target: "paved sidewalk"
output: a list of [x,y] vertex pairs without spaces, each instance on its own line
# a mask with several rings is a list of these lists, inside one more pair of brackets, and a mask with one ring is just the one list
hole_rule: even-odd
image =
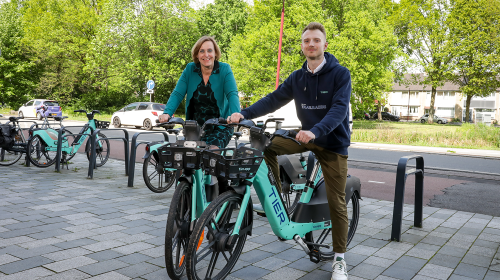
[[[127,188],[127,178],[124,174],[123,161],[111,160],[103,167],[95,171],[93,180],[87,179],[87,162],[84,155],[78,154],[70,165],[59,174],[51,167],[44,169],[19,165],[0,167],[0,279],[168,279],[164,266],[163,248],[166,219],[173,189],[161,194],[153,193],[146,188],[142,180],[142,164],[136,165],[135,188]],[[478,279],[500,280],[500,217],[429,207],[424,207],[423,228],[413,228],[413,205],[405,205],[402,242],[390,242],[393,202],[365,198],[360,202],[361,214],[357,232],[346,256],[350,280],[363,279],[389,280],[394,279],[451,279],[455,280]],[[305,257],[303,251],[291,241],[281,242],[273,235],[266,219],[255,216],[253,236],[249,238],[238,262],[229,279],[326,279],[330,279],[330,263],[314,264]]]

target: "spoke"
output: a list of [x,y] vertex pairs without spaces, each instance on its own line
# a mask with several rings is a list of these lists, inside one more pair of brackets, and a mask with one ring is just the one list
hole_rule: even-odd
[[[154,172],[150,174],[150,176],[148,176],[148,178],[150,181],[155,178],[157,174],[158,174],[156,170]],[[153,174],[155,176],[152,177]]]
[[[316,243],[322,244],[330,232],[332,230],[329,228],[330,229],[325,230],[327,229],[323,230],[323,232],[321,236],[318,238],[318,242]],[[320,242],[319,240],[321,237],[322,235],[323,236],[323,237]],[[325,232],[326,230],[326,234],[323,233],[325,233]],[[323,235],[324,234],[324,237]]]
[[212,247],[212,246],[215,242],[214,240],[213,242],[199,252],[196,256],[201,255],[201,253],[202,253],[207,250],[210,249],[206,254],[200,257],[197,257],[197,261],[200,262],[202,260],[211,253],[214,252],[211,247]]
[[176,261],[176,265],[179,264],[180,260],[179,261],[180,254],[181,244],[180,246],[181,240],[182,239],[178,239],[178,241],[176,242],[178,246],[177,247]]
[[217,261],[219,254],[218,252],[213,254],[208,267],[207,269],[207,273],[205,279],[210,279],[210,277],[211,277]]
[[179,231],[177,231],[172,239],[173,243],[172,248],[173,251],[175,249],[178,242],[178,239]]
[[227,262],[229,263],[229,260],[224,251],[222,251],[222,253]]

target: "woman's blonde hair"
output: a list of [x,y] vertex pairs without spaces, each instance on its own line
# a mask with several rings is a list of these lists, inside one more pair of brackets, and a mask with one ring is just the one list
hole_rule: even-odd
[[198,54],[199,51],[203,43],[207,41],[211,41],[212,42],[214,46],[215,56],[215,61],[218,61],[221,55],[220,49],[213,37],[207,36],[202,36],[194,45],[191,51],[193,60],[196,64],[199,63]]

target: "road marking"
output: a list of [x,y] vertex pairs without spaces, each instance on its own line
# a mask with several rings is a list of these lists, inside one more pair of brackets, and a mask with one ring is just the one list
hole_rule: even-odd
[[385,182],[372,181],[369,181],[367,182],[380,184],[385,184]]

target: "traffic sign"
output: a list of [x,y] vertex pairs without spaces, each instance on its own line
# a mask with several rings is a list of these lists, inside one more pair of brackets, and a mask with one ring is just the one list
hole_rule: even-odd
[[155,90],[149,89],[145,92],[149,94],[153,94],[155,92],[153,91]]
[[147,83],[147,88],[148,90],[152,90],[155,86],[155,82],[153,80],[149,80]]

